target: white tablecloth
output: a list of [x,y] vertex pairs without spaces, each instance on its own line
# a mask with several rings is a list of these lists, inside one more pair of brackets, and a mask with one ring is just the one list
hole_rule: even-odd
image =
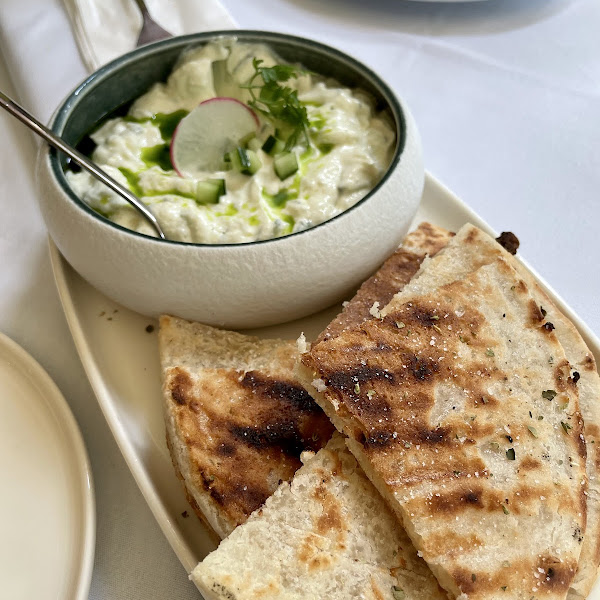
[[[522,241],[521,253],[596,333],[600,333],[600,279],[598,275],[600,208],[600,4],[595,0],[492,0],[468,3],[421,3],[398,0],[222,0],[242,28],[276,30],[312,37],[351,53],[378,71],[409,103],[422,134],[426,167],[497,230],[513,230]],[[45,228],[37,208],[33,180],[34,142],[22,125],[0,115],[0,207],[0,329],[23,346],[47,369],[62,391],[77,418],[91,458],[97,502],[97,544],[90,598],[101,600],[199,597],[152,517],[127,468],[104,421],[82,369],[69,334],[50,271]],[[59,0],[2,0],[0,7],[0,89],[25,99],[43,120],[85,74]],[[23,42],[18,48],[4,46],[8,31],[2,27],[10,19],[11,27],[19,26]],[[26,65],[39,64],[34,78]]]

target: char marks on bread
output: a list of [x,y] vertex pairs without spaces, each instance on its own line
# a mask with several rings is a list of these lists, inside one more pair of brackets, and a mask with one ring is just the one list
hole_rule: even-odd
[[342,436],[336,434],[329,443],[315,455],[308,457],[289,485],[284,483],[247,522],[239,527],[194,569],[191,576],[207,600],[264,600],[286,598],[298,600],[331,599],[396,600],[443,600],[447,597],[391,512],[345,446]]
[[[228,599],[247,600],[271,598],[348,598],[424,600],[443,600],[447,597],[407,536],[404,530],[347,449],[341,436],[337,436],[297,472],[290,485],[283,484],[261,509],[235,531],[193,571],[192,577],[205,597],[213,600]],[[370,317],[369,310],[375,298],[390,297],[413,277],[424,257],[435,253],[452,236],[448,231],[423,223],[418,229],[407,237],[404,244],[360,290],[346,306],[344,312],[320,337],[337,335],[348,324]]]
[[347,303],[339,314],[316,339],[315,343],[338,336],[346,327],[353,326],[372,317],[373,307],[383,307],[391,300],[393,296],[407,284],[418,271],[423,261],[429,256],[435,255],[440,249],[444,247],[454,234],[442,228],[423,222],[413,231],[408,234],[403,243],[383,264],[377,272],[363,283],[353,298]]
[[[187,499],[197,515],[222,539],[263,503],[281,481],[289,480],[300,465],[299,454],[304,449],[319,450],[335,429],[295,377],[294,366],[299,354],[295,341],[265,340],[164,315],[160,318],[159,337],[167,442],[175,469],[184,486]],[[374,298],[391,298],[417,271],[424,258],[437,252],[454,234],[424,222],[405,239],[404,243],[362,287],[335,322],[322,335],[329,337],[343,330],[345,325],[367,318]]]
[[[380,492],[388,501],[444,587],[455,597],[482,598],[507,597],[565,598],[589,583],[585,575],[575,578],[585,531],[586,495],[586,454],[579,408],[578,383],[571,366],[589,360],[583,342],[569,329],[578,356],[566,356],[560,341],[539,305],[541,291],[535,282],[515,270],[515,261],[486,234],[468,225],[434,258],[425,260],[418,274],[378,315],[353,327],[347,325],[337,338],[321,339],[302,358],[301,377],[335,424],[348,435],[350,448]],[[592,582],[598,563],[587,557]],[[589,543],[595,548],[597,535]]]
[[[572,371],[572,375],[577,384],[580,411],[584,421],[584,435],[586,442],[586,471],[588,478],[588,489],[586,499],[587,524],[577,572],[568,594],[568,600],[579,600],[587,597],[596,579],[600,562],[600,381],[594,357],[580,334],[573,324],[554,303],[523,263],[512,256],[520,243],[512,233],[504,232],[497,240],[500,246],[489,236],[473,225],[466,225],[458,232],[454,241],[432,261],[434,269],[422,269],[406,288],[405,293],[414,292],[425,293],[442,284],[456,280],[499,258],[506,260],[517,272],[519,276],[527,285],[534,301],[543,319],[543,326],[555,334],[563,349]],[[394,307],[392,302],[388,308]]]
[[[298,352],[293,342],[254,338],[168,317],[161,318],[161,344],[168,442],[174,463],[196,512],[223,537],[235,532],[191,574],[207,599],[310,598],[447,598],[479,600],[491,598],[584,599],[592,588],[600,559],[600,489],[599,485],[600,383],[594,359],[580,335],[522,264],[499,245],[515,250],[518,242],[511,233],[496,241],[472,225],[465,226],[455,235],[425,222],[415,230],[319,336],[294,372]],[[339,434],[313,457],[305,453],[301,470],[298,455],[303,449],[316,450],[330,437],[331,425],[309,400],[308,389],[338,428],[349,436],[346,443],[360,464],[347,451]],[[290,418],[289,405],[301,409]]]
[[300,466],[300,455],[303,450],[319,450],[330,438],[333,427],[322,411],[295,378],[293,369],[297,354],[295,341],[264,340],[163,315],[160,320],[159,337],[167,442],[176,471],[184,484],[187,497],[198,516],[209,525],[220,538],[227,536],[271,495],[282,481],[289,480]]

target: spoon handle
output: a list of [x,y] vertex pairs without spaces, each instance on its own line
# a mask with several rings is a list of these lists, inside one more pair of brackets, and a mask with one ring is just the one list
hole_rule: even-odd
[[140,30],[136,45],[137,47],[156,41],[172,37],[172,34],[160,26],[151,16],[144,0],[135,0],[142,16],[142,29]]
[[0,91],[0,106],[6,110],[52,146],[65,154],[81,167],[86,170],[120,196],[135,207],[148,221],[156,231],[160,238],[166,239],[163,231],[156,218],[147,206],[128,190],[77,150],[66,143],[24,109]]

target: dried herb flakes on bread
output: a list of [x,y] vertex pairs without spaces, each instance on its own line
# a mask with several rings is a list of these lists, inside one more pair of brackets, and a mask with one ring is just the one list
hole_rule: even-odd
[[[315,346],[302,358],[304,379],[337,427],[350,437],[350,447],[364,469],[400,517],[412,539],[442,583],[455,597],[464,594],[467,598],[522,597],[524,593],[546,598],[566,598],[577,568],[585,526],[587,476],[577,388],[563,350],[537,305],[526,283],[500,255],[489,265],[474,270],[445,262],[441,258],[473,235],[472,229],[459,233],[437,257],[426,262],[413,281],[375,318]],[[557,393],[551,401],[541,394],[549,389]]]

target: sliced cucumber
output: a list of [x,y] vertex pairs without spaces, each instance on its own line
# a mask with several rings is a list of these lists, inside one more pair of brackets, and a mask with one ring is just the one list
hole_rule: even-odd
[[262,163],[257,155],[254,151],[245,149],[239,145],[235,150],[230,153],[231,161],[233,168],[244,174],[251,175],[257,172],[262,165]]
[[212,180],[202,181],[198,181],[196,189],[196,200],[202,204],[217,204],[221,195],[223,195],[225,187],[225,180],[213,179]]
[[250,175],[255,173],[259,170],[262,165],[261,161],[257,154],[253,150],[247,149],[247,155],[250,162],[250,165],[247,171],[243,171]]
[[273,156],[283,151],[285,143],[274,136],[270,135],[265,141],[261,149],[267,154]]
[[284,152],[276,155],[273,162],[275,172],[281,181],[285,180],[288,177],[297,172],[299,167],[296,155],[292,152]]

